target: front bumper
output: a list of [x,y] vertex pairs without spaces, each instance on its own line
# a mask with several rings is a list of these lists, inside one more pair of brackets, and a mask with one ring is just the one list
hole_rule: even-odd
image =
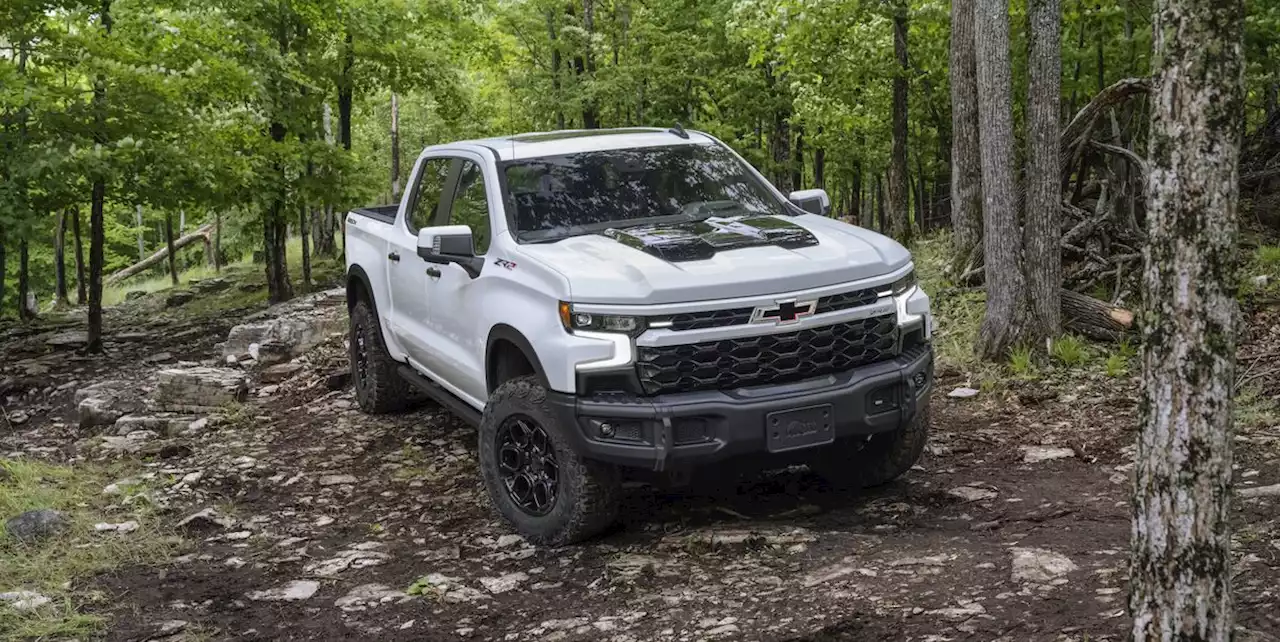
[[829,405],[834,440],[895,430],[912,420],[933,386],[933,356],[931,344],[920,344],[893,359],[826,376],[791,383],[759,386],[728,391],[704,391],[644,397],[619,395],[586,397],[550,391],[546,397],[562,425],[575,428],[567,432],[577,450],[588,458],[629,467],[661,471],[680,466],[699,466],[743,455],[772,453],[766,433],[766,419],[771,413]]

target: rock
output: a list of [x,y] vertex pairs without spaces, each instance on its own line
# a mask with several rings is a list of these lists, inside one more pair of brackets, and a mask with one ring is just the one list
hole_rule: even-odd
[[377,604],[389,602],[404,596],[402,592],[381,584],[365,584],[356,587],[344,596],[335,601],[335,606],[345,611],[361,610]]
[[190,515],[178,522],[177,527],[193,533],[203,535],[218,531],[229,529],[235,525],[235,520],[228,516],[220,516],[213,507],[208,507]]
[[167,620],[160,623],[151,639],[159,639],[174,635],[183,630],[190,624],[186,620]]
[[1025,582],[1046,583],[1079,569],[1068,557],[1047,550],[1034,548],[1012,548],[1012,570],[1011,577],[1016,582]]
[[258,392],[258,397],[266,397],[270,396],[274,394],[278,391],[280,386],[273,384],[274,385],[263,386]]
[[12,472],[10,472],[9,468],[0,461],[0,485],[11,481],[14,477]]
[[345,290],[340,288],[333,291],[320,293],[271,308],[266,312],[274,317],[249,322],[233,327],[223,348],[223,356],[233,355],[238,357],[250,353],[250,345],[258,345],[256,359],[266,364],[280,363],[300,355],[321,342],[333,334],[345,331],[347,320],[345,307],[340,305],[341,299],[335,293],[345,296]]
[[125,415],[119,418],[115,423],[112,432],[117,435],[125,435],[138,430],[148,430],[163,436],[171,436],[179,434],[186,430],[195,419],[194,417],[166,416]]
[[55,333],[47,337],[44,342],[46,345],[57,348],[64,348],[79,347],[88,343],[88,335],[86,331],[73,330],[69,330]]
[[164,409],[175,412],[213,412],[229,404],[244,401],[248,391],[248,382],[243,373],[233,369],[198,366],[187,368],[173,368],[162,370],[158,373],[158,383],[155,395],[156,403]]
[[8,415],[8,419],[10,424],[17,426],[24,424],[29,420],[29,416],[27,412],[19,410]]
[[409,595],[424,595],[440,597],[444,602],[453,604],[464,603],[490,598],[487,595],[473,588],[461,584],[457,578],[449,577],[439,573],[432,573],[417,580],[410,588],[408,592]]
[[126,294],[126,301],[134,301],[142,298],[150,294],[146,291],[138,290],[128,291]]
[[334,474],[320,477],[319,482],[320,486],[330,486],[348,484],[354,484],[357,482],[357,478],[353,475],[347,474]]
[[1280,484],[1267,486],[1246,488],[1239,489],[1239,495],[1243,498],[1274,497],[1280,497]]
[[845,565],[835,565],[820,569],[808,575],[802,580],[801,585],[806,588],[811,588],[815,586],[841,578],[854,573],[856,569],[854,567]]
[[529,579],[525,573],[521,572],[512,572],[499,577],[483,578],[478,579],[482,586],[491,593],[498,594],[510,591]]
[[947,394],[949,398],[958,398],[962,399],[975,397],[979,394],[979,390],[967,387],[957,387]]
[[999,496],[997,492],[989,489],[972,486],[960,486],[948,490],[947,494],[961,499],[967,502],[985,501],[993,499]]
[[145,404],[140,394],[136,383],[122,380],[108,380],[79,389],[75,394],[79,423],[82,428],[113,425],[121,416],[145,410]]
[[1269,284],[1270,280],[1270,275],[1264,275],[1258,275],[1251,278],[1252,284],[1256,287],[1261,288],[1265,288]]
[[348,568],[357,569],[380,565],[391,558],[388,554],[373,549],[380,548],[382,544],[375,542],[367,542],[362,544],[358,544],[338,553],[335,557],[306,565],[304,569],[308,576],[331,577]]
[[5,523],[5,530],[9,536],[23,542],[33,542],[56,535],[70,528],[70,520],[61,512],[50,509],[41,509],[28,511],[9,519]]
[[499,537],[495,545],[498,548],[506,548],[523,542],[524,540],[522,536],[515,534],[507,534]]
[[147,430],[137,430],[122,436],[103,436],[98,447],[105,451],[123,454],[136,454],[142,451],[148,442],[156,439],[159,435],[153,431]]
[[102,532],[115,532],[123,534],[133,532],[139,528],[139,524],[135,521],[130,520],[122,523],[98,523],[94,525],[95,531]]
[[176,291],[167,296],[165,302],[165,306],[170,308],[184,305],[195,298],[195,293],[188,291]]
[[51,598],[35,592],[27,590],[18,590],[16,591],[0,593],[0,603],[6,604],[11,608],[18,611],[30,611],[51,602]]
[[229,289],[233,284],[230,280],[220,277],[216,277],[192,282],[190,284],[192,289],[203,294],[219,292]]
[[342,369],[333,371],[325,375],[325,385],[328,390],[333,391],[344,389],[348,386],[351,380],[351,373],[349,369]]
[[959,621],[966,620],[978,615],[986,614],[986,610],[979,602],[959,600],[959,607],[950,607],[926,611],[925,614],[938,616],[951,621]]
[[288,379],[294,376],[303,370],[303,366],[298,363],[291,362],[273,365],[263,369],[260,374],[260,381],[264,383],[277,383]]
[[1031,445],[1018,447],[1023,453],[1023,461],[1030,464],[1059,459],[1073,458],[1077,455],[1073,449],[1064,447],[1044,446]]
[[311,598],[319,590],[319,582],[307,580],[294,580],[278,588],[262,591],[252,591],[246,594],[247,599],[258,601],[299,601]]
[[174,356],[168,352],[160,352],[144,358],[144,363],[163,363],[170,362],[175,360]]

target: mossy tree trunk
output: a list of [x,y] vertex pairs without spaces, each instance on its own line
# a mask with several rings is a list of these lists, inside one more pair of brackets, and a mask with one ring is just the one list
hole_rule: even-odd
[[888,173],[887,200],[891,236],[903,243],[909,243],[912,237],[909,214],[909,174],[907,166],[908,108],[908,80],[909,68],[907,34],[908,30],[908,8],[905,0],[896,0],[893,9],[893,29],[896,66],[892,84],[892,140],[890,164]]
[[1026,203],[1024,232],[1025,258],[1024,264],[1030,306],[1035,323],[1031,326],[1036,342],[1057,337],[1061,330],[1059,292],[1062,284],[1061,265],[1061,161],[1060,157],[1061,121],[1061,8],[1058,0],[1031,0],[1029,6],[1029,60],[1028,75]]
[[1146,191],[1149,241],[1145,249],[1144,287],[1142,424],[1136,455],[1129,599],[1133,640],[1230,640],[1233,628],[1230,584],[1229,521],[1231,468],[1232,394],[1235,373],[1236,315],[1235,281],[1239,155],[1243,109],[1242,1],[1238,0],[1157,0],[1154,19],[1155,85],[1151,102],[1150,159]]

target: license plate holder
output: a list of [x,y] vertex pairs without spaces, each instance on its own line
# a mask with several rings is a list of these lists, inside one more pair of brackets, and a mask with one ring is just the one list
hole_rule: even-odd
[[773,453],[782,452],[832,443],[834,439],[832,408],[831,404],[826,404],[769,413],[765,416],[765,423],[767,450]]

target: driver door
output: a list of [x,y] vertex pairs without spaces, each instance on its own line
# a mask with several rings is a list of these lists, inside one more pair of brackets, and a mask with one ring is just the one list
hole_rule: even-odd
[[[487,397],[484,363],[488,330],[477,326],[487,281],[493,278],[491,269],[482,270],[478,277],[473,278],[462,268],[455,264],[433,266],[439,268],[428,276],[427,286],[430,305],[427,314],[428,334],[439,340],[428,356],[427,367],[460,390],[453,391],[473,398],[482,404]],[[449,206],[440,210],[436,225],[467,225],[472,229],[474,255],[483,257],[488,253],[491,240],[492,219],[502,211],[495,207],[497,192],[490,193],[490,188],[496,186],[496,176],[486,176],[486,162],[460,157]]]

